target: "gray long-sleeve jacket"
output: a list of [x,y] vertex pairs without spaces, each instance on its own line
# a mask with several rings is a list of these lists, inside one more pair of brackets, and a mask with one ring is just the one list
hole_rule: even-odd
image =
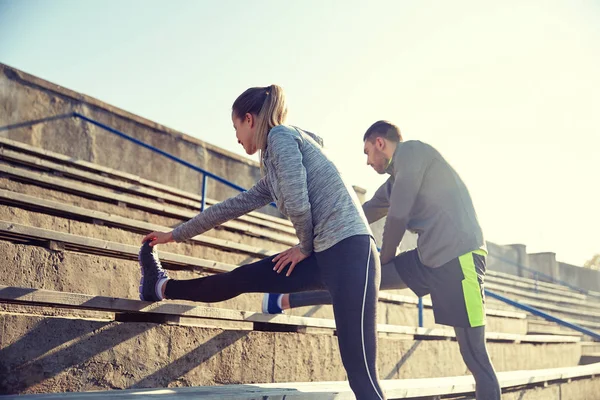
[[440,153],[431,146],[419,141],[399,142],[386,172],[392,176],[378,189],[373,198],[362,205],[369,224],[387,215],[383,233],[383,241],[380,255],[382,264],[389,262],[395,256],[396,250],[407,229],[418,234],[417,247],[421,262],[430,267],[439,267],[453,259],[471,251],[486,248],[483,234],[469,192],[462,180]]
[[267,148],[263,157],[265,175],[249,190],[210,207],[192,219],[178,226],[173,232],[174,241],[180,242],[207,231],[218,225],[275,201],[280,212],[290,218],[299,239],[301,251],[307,255],[314,251],[324,251],[342,240],[355,235],[372,235],[357,197],[352,187],[345,183],[336,167],[327,157],[314,136],[295,127],[281,125],[273,128],[269,131]]

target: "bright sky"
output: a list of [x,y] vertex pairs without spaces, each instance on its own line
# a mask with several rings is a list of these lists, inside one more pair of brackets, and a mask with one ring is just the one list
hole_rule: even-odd
[[369,197],[384,179],[366,166],[362,148],[362,134],[375,120],[388,119],[399,125],[406,139],[420,139],[436,146],[457,170],[471,191],[487,239],[500,244],[525,243],[529,252],[554,251],[559,260],[580,265],[600,250],[599,174],[600,122],[600,4],[596,1],[400,1],[309,0],[293,2],[269,1],[158,1],[0,0],[0,62],[101,100],[242,155],[230,121],[231,103],[245,88],[276,83],[285,88],[290,108],[289,122],[323,136],[329,153],[350,183],[367,188]]

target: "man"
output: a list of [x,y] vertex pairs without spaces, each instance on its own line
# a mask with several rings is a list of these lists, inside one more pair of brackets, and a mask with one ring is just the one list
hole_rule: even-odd
[[[363,138],[367,164],[380,174],[388,173],[390,177],[363,206],[368,222],[372,223],[386,216],[380,255],[382,267],[381,274],[381,290],[409,288],[419,297],[430,294],[436,323],[453,326],[463,359],[475,378],[477,399],[496,400],[501,398],[501,390],[485,344],[485,314],[483,286],[487,253],[483,236],[469,192],[460,177],[438,151],[428,144],[415,140],[403,141],[399,128],[388,121],[378,121],[367,130]],[[263,312],[279,313],[288,308],[332,303],[326,291],[289,294],[266,294],[263,303]],[[418,235],[417,248],[396,255],[396,250],[407,229]]]

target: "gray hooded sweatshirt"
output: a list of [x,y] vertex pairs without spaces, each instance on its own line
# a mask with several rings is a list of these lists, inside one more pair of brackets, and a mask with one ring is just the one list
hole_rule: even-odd
[[266,149],[263,155],[263,164],[265,175],[249,190],[210,207],[192,219],[178,226],[173,232],[174,241],[180,242],[205,232],[218,225],[275,201],[280,212],[290,218],[300,242],[300,250],[307,255],[314,251],[319,252],[326,250],[346,238],[357,235],[372,235],[354,189],[344,181],[336,166],[328,158],[321,147],[322,141],[315,135],[291,126],[280,125],[271,129],[268,136]]
[[418,234],[417,248],[421,262],[427,266],[436,268],[466,253],[480,249],[486,250],[483,234],[468,189],[456,172],[437,150],[425,143],[413,140],[398,143],[390,164],[386,170],[391,176],[376,192],[373,198],[363,205],[363,209],[370,224],[387,215],[383,233],[382,247],[380,255],[382,264],[389,262],[395,257],[397,248],[406,230]]

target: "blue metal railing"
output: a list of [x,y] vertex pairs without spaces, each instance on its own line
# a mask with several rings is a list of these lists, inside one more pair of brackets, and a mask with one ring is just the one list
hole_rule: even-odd
[[545,319],[585,334],[595,339],[596,340],[600,340],[600,334],[589,329],[583,327],[579,325],[571,323],[535,308],[528,305],[524,304],[488,290],[484,290],[486,295],[528,312],[534,315],[539,316]]
[[[72,112],[71,117],[79,118],[94,125],[145,148],[162,155],[168,158],[193,170],[203,174],[202,183],[202,192],[201,211],[204,211],[206,204],[207,178],[211,178],[241,192],[247,191],[246,189],[208,171],[180,158],[151,145],[102,123],[77,112]],[[276,205],[271,202],[272,207]]]

